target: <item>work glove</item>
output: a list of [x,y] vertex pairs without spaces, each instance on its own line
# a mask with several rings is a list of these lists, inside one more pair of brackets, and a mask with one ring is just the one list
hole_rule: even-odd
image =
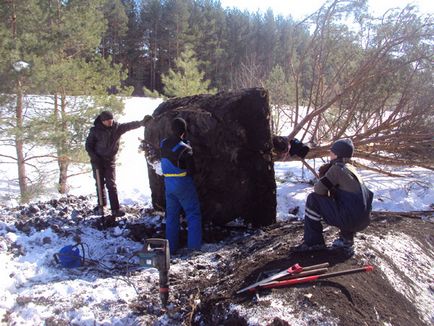
[[141,120],[142,126],[145,126],[148,122],[149,121],[153,119],[154,118],[150,115],[145,115],[142,121]]
[[332,165],[331,163],[328,163],[324,164],[320,166],[318,171],[319,173],[319,178],[322,178],[327,172]]
[[304,159],[310,150],[310,148],[306,145],[302,143],[302,142],[295,138],[290,141],[290,149],[289,153],[291,156],[296,155],[303,159]]

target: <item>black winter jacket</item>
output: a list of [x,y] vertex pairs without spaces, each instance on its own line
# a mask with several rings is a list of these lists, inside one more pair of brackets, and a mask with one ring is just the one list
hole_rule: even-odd
[[92,163],[98,163],[102,160],[109,161],[115,161],[117,153],[119,149],[120,139],[121,135],[131,130],[138,128],[144,124],[140,121],[135,121],[127,123],[120,123],[114,122],[110,128],[106,126],[101,122],[100,115],[94,120],[94,127],[92,127],[86,140],[85,147],[90,157]]

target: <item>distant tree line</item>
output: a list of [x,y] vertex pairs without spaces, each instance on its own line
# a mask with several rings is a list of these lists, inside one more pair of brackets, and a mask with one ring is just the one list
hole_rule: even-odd
[[[281,134],[290,127],[290,138],[303,131],[302,139],[315,145],[314,155],[323,155],[328,145],[321,147],[316,145],[329,143],[338,137],[352,137],[359,150],[358,155],[383,163],[418,164],[432,168],[434,159],[433,142],[433,115],[434,92],[432,56],[434,31],[432,16],[420,14],[414,6],[390,10],[380,17],[373,17],[369,14],[366,0],[327,0],[318,11],[301,21],[276,15],[270,10],[264,13],[222,8],[220,1],[206,0],[121,0],[111,2],[110,6],[105,8],[105,16],[109,23],[100,52],[112,56],[115,62],[128,69],[128,78],[124,84],[134,87],[134,94],[163,94],[167,96],[186,96],[184,91],[177,92],[176,72],[182,73],[186,63],[189,71],[199,68],[200,75],[191,73],[190,80],[203,80],[202,85],[211,82],[207,91],[263,86],[269,90],[272,113],[271,126],[273,134]],[[181,69],[182,52],[187,49],[195,62],[187,61]],[[121,25],[122,20],[127,27],[123,29],[113,27]],[[121,20],[122,7],[126,14]]]
[[[275,16],[271,10],[264,13],[252,13],[235,9],[223,9],[219,1],[207,0],[170,0],[166,1],[152,0],[135,1],[131,0],[111,1],[111,14],[107,11],[106,16],[110,23],[102,47],[102,53],[113,56],[116,61],[128,67],[128,85],[135,86],[135,92],[140,94],[142,85],[153,91],[163,92],[162,76],[175,66],[175,60],[188,45],[195,52],[200,63],[200,70],[205,71],[205,78],[211,80],[211,86],[220,90],[224,90],[256,85],[257,79],[246,82],[244,71],[245,66],[262,67],[255,78],[266,78],[274,66],[280,65],[289,73],[289,41],[295,22],[289,17]],[[129,25],[122,37],[112,27],[121,25],[121,21]],[[296,31],[300,38],[308,38],[307,28]],[[126,10],[127,19],[121,17],[118,8],[123,6]]]
[[[413,6],[387,11],[382,17],[372,17],[368,11],[366,0],[327,0],[319,10],[301,21],[276,15],[270,10],[264,13],[222,8],[220,1],[204,0],[2,0],[0,8],[0,143],[15,148],[16,154],[0,154],[1,163],[17,163],[22,198],[43,185],[43,178],[39,181],[30,179],[25,168],[36,168],[41,157],[55,161],[58,167],[59,192],[67,192],[67,180],[72,174],[69,165],[86,161],[83,143],[93,118],[102,108],[122,112],[122,95],[155,96],[185,96],[199,93],[260,86],[268,88],[271,110],[271,129],[274,134],[286,134],[290,139],[296,135],[312,145],[311,157],[324,156],[331,141],[341,137],[351,137],[357,146],[357,156],[387,164],[416,164],[433,169],[434,79],[432,60],[434,32],[433,16],[419,13]],[[50,148],[50,152],[42,155],[31,155],[32,150],[38,146]],[[43,106],[28,98],[28,94],[44,95]],[[16,69],[21,61],[30,65]]]

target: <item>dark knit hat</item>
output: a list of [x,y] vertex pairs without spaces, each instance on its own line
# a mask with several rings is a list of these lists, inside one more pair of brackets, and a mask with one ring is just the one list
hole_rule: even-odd
[[287,152],[288,148],[288,139],[287,137],[279,136],[273,136],[272,139],[273,146],[273,150],[277,153],[282,153]]
[[334,142],[331,147],[330,150],[339,158],[351,158],[353,154],[354,148],[353,142],[348,138],[344,138],[346,139],[340,139]]
[[180,136],[187,131],[187,124],[185,120],[183,118],[177,117],[172,122],[172,129],[173,133],[177,136]]
[[100,116],[101,121],[110,120],[114,119],[113,118],[113,113],[109,111],[102,111],[99,116]]

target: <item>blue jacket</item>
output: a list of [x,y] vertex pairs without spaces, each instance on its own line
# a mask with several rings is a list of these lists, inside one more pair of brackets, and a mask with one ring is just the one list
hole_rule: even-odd
[[195,170],[193,158],[193,153],[192,148],[187,140],[184,140],[178,137],[171,137],[162,140],[160,144],[161,152],[161,163],[162,171],[165,177],[181,177],[194,174]]
[[161,163],[162,171],[164,175],[166,199],[166,237],[169,241],[170,250],[172,254],[176,251],[179,245],[179,215],[181,208],[184,210],[187,220],[188,228],[188,248],[193,249],[200,249],[202,242],[202,231],[200,206],[193,178],[191,174],[194,172],[193,154],[192,149],[188,142],[178,137],[172,137],[162,140],[160,144],[161,150]]

